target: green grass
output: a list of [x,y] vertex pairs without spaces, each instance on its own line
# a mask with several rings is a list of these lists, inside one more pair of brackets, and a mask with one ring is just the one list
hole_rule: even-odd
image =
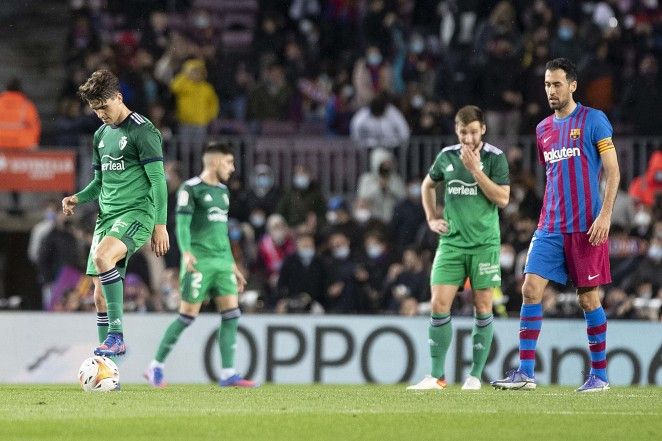
[[443,391],[419,392],[406,391],[403,386],[268,385],[254,390],[220,389],[212,385],[177,385],[161,390],[154,390],[142,385],[124,385],[120,393],[83,393],[78,387],[50,385],[1,385],[0,390],[0,440],[111,440],[115,441],[150,440],[299,440],[457,440],[470,441],[479,439],[500,440],[662,440],[662,388],[615,388],[605,393],[579,395],[564,387],[540,387],[535,391],[495,391],[488,387],[476,392],[464,392],[455,386]]

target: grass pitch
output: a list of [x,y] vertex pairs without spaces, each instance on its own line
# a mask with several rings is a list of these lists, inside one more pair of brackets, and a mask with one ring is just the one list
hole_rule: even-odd
[[540,387],[534,391],[497,391],[485,386],[480,391],[464,392],[454,385],[443,391],[416,392],[406,391],[404,386],[267,385],[257,389],[221,389],[213,385],[175,385],[158,391],[143,385],[126,385],[117,393],[84,393],[77,386],[43,385],[0,385],[0,441],[77,440],[217,440],[363,440],[535,440],[662,440],[662,388],[634,388],[616,387],[605,393],[581,395],[566,387]]

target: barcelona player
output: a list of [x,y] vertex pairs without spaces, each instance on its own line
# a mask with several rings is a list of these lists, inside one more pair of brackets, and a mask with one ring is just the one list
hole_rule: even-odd
[[[536,343],[541,329],[543,311],[541,303],[544,289],[550,280],[563,284],[570,278],[576,287],[579,304],[583,310],[586,322],[591,364],[587,380],[577,392],[595,392],[609,389],[606,358],[606,316],[599,299],[599,286],[611,282],[608,251],[608,236],[612,212],[620,179],[620,173],[612,137],[613,130],[603,111],[584,106],[574,101],[573,94],[577,88],[577,73],[574,65],[568,59],[558,58],[547,63],[544,83],[549,105],[554,112],[537,125],[536,134],[539,159],[546,167],[546,188],[539,223],[531,242],[524,271],[525,279],[522,287],[523,303],[520,315],[519,348],[520,367],[508,373],[506,378],[492,382],[493,387],[504,389],[536,389],[534,372]],[[606,185],[604,197],[600,198],[599,185],[601,171],[605,173]]]

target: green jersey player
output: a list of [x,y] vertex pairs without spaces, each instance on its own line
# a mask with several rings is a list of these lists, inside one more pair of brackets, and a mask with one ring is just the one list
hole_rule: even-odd
[[[412,390],[433,389],[442,389],[446,387],[444,364],[452,336],[450,309],[457,291],[469,277],[474,294],[475,322],[473,330],[473,361],[470,374],[463,385],[464,390],[480,389],[482,371],[489,353],[493,335],[493,323],[492,306],[493,288],[500,286],[501,279],[499,259],[500,245],[500,235],[498,209],[507,206],[510,194],[508,164],[503,151],[481,140],[486,130],[482,110],[475,106],[465,106],[458,111],[455,118],[455,129],[460,143],[441,150],[422,184],[422,200],[429,228],[434,232],[441,234],[431,273],[432,309],[429,337],[432,372],[417,384],[407,387]],[[436,187],[442,181],[445,185],[445,206],[443,219],[437,218]]]
[[151,238],[152,250],[159,256],[163,256],[169,248],[169,239],[166,229],[167,193],[160,133],[145,117],[129,110],[123,102],[117,77],[108,70],[95,71],[79,88],[78,93],[89,105],[104,124],[93,135],[93,155],[94,179],[81,191],[74,195],[65,197],[62,202],[64,214],[72,215],[77,205],[98,199],[99,211],[87,265],[87,274],[93,276],[98,329],[101,345],[94,350],[95,355],[115,356],[124,354],[126,349],[123,337],[123,284],[127,263],[132,254]]
[[242,291],[247,281],[234,262],[228,234],[229,190],[222,182],[227,182],[234,170],[234,154],[228,145],[212,142],[207,147],[203,155],[203,170],[200,176],[188,180],[180,187],[177,198],[176,234],[181,254],[180,282],[181,300],[179,315],[166,330],[152,362],[145,373],[147,380],[155,387],[165,387],[163,368],[165,360],[181,334],[196,318],[204,301],[212,296],[221,315],[221,324],[217,333],[222,365],[220,386],[253,387],[258,386],[255,382],[243,378],[234,371],[235,346],[240,312],[238,305],[238,293]]

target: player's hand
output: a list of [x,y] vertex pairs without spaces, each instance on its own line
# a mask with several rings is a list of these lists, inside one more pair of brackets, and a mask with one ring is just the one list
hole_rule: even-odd
[[468,171],[473,174],[480,171],[480,158],[478,153],[468,147],[461,145],[460,158],[463,164]]
[[78,202],[78,199],[76,195],[71,195],[73,196],[68,196],[63,199],[62,202],[62,208],[63,212],[66,216],[70,216],[74,214],[75,208]]
[[449,229],[449,226],[447,221],[443,219],[435,219],[428,221],[428,225],[431,231],[432,231],[438,234],[444,234],[448,233]]
[[600,213],[594,221],[587,233],[589,236],[589,242],[594,246],[599,246],[607,241],[611,222],[610,216]]
[[156,255],[158,257],[164,256],[169,249],[169,238],[167,230],[165,225],[161,224],[155,225],[151,240],[151,246],[152,250]]
[[243,274],[235,264],[233,267],[233,272],[236,278],[237,284],[238,293],[242,293],[244,290],[247,284],[247,280]]
[[190,252],[184,252],[182,255],[183,262],[187,272],[198,272],[194,265],[198,262],[197,261],[196,257]]

